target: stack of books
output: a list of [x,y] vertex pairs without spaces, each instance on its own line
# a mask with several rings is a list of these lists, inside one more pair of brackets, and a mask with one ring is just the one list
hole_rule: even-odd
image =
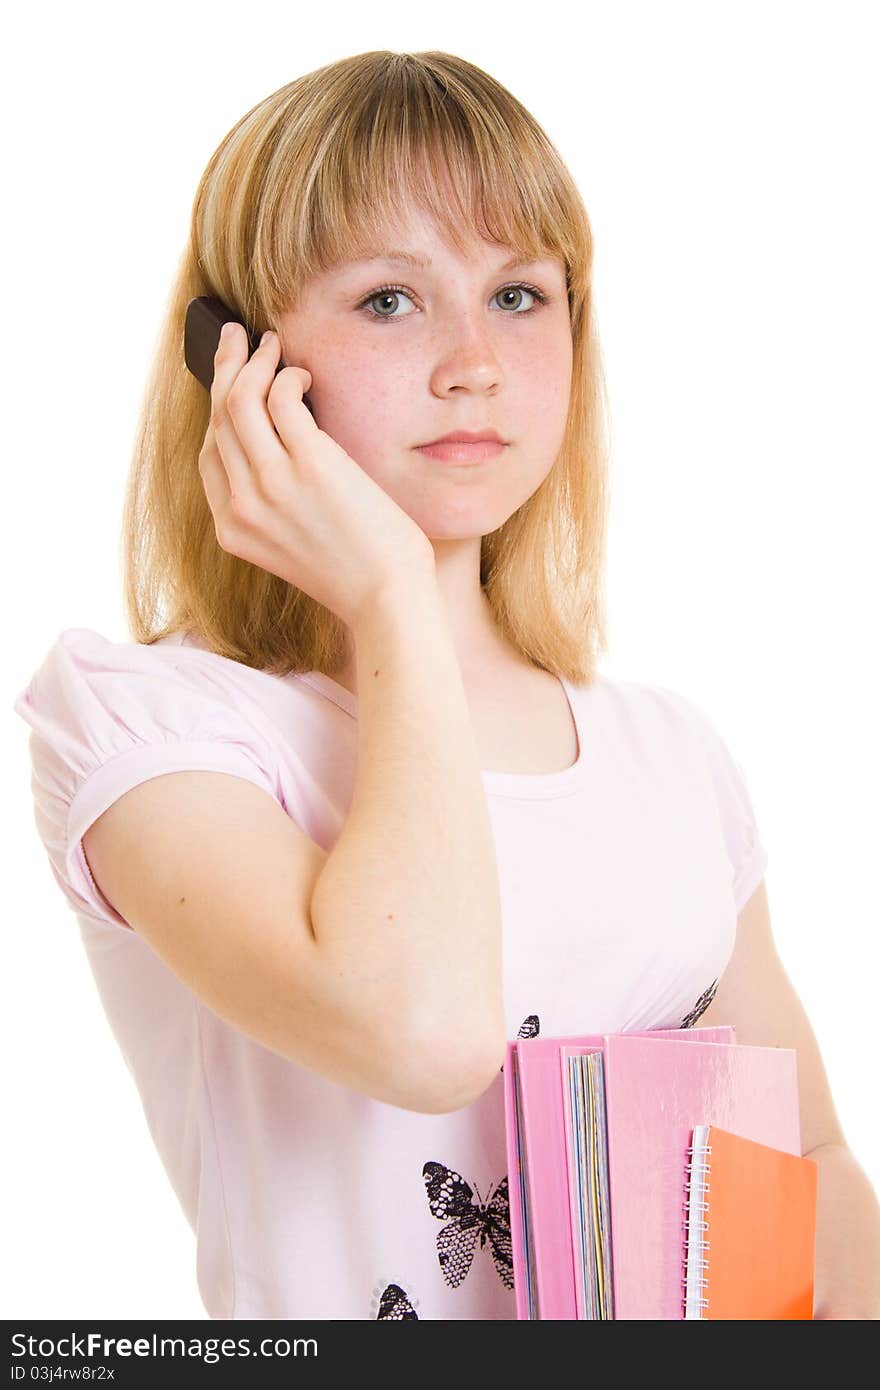
[[818,1164],[801,1155],[796,1053],[793,1049],[737,1045],[733,1026],[519,1039],[508,1044],[504,1078],[512,1246],[517,1316],[523,1319],[812,1319]]

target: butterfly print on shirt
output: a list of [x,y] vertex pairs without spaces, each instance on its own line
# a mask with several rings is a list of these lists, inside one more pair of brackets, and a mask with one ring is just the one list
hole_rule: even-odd
[[398,1284],[388,1283],[381,1295],[379,1309],[376,1320],[418,1320],[418,1315],[403,1289]]
[[691,1028],[708,1007],[714,997],[718,983],[717,978],[699,997],[690,1012],[681,1020],[680,1028]]
[[478,1235],[481,1249],[489,1242],[495,1267],[505,1287],[514,1288],[507,1174],[498,1184],[489,1200],[475,1202],[472,1187],[457,1173],[438,1161],[427,1161],[422,1170],[431,1212],[434,1217],[447,1223],[437,1235],[437,1250],[441,1270],[450,1287],[459,1287],[472,1266]]
[[[517,1035],[518,1039],[523,1039],[538,1036],[540,1027],[539,1018],[537,1014],[533,1014],[526,1017],[521,1025]],[[500,1070],[503,1072],[504,1068],[502,1063]]]

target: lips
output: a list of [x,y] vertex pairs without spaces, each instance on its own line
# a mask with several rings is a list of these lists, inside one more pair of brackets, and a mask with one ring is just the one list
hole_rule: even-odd
[[416,452],[424,457],[439,461],[448,465],[477,465],[499,457],[508,445],[496,437],[491,436],[476,439],[465,439],[447,438],[428,445],[417,446]]
[[493,430],[470,431],[458,430],[444,435],[417,447],[430,447],[434,445],[448,443],[469,443],[492,442],[500,444],[505,442],[497,431]]

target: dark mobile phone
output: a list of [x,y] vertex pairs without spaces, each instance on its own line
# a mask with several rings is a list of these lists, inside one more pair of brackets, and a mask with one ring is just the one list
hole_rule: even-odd
[[[219,343],[221,330],[226,322],[233,321],[245,327],[248,337],[250,358],[259,345],[259,335],[245,324],[242,318],[217,297],[204,296],[193,299],[188,305],[185,319],[184,350],[185,365],[209,392],[214,376],[214,359]],[[304,394],[303,400],[310,412],[314,413],[308,395]],[[285,364],[280,361],[275,376],[282,370]]]

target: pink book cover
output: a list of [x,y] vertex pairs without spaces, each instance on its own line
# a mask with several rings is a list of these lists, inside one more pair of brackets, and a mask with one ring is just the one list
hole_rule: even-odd
[[532,1220],[532,1246],[539,1312],[542,1319],[577,1320],[578,1314],[575,1290],[574,1249],[571,1221],[563,1075],[560,1052],[562,1044],[585,1050],[604,1050],[610,1037],[674,1041],[689,1047],[701,1042],[728,1046],[736,1041],[733,1026],[707,1028],[652,1030],[622,1034],[605,1034],[519,1039],[507,1044],[504,1072],[504,1095],[509,1184],[509,1205],[517,1319],[528,1319],[527,1282],[529,1278],[522,1239],[523,1193],[526,1177],[520,1166],[516,1140],[516,1101],[514,1079],[518,1068],[523,1104],[521,1123],[525,1149]]
[[796,1050],[788,1048],[694,1042],[619,1034],[605,1039],[605,1070],[613,1281],[615,1319],[679,1319],[683,1317],[686,1174],[689,1147],[695,1125],[708,1123],[760,1144],[795,1155],[801,1155]]

